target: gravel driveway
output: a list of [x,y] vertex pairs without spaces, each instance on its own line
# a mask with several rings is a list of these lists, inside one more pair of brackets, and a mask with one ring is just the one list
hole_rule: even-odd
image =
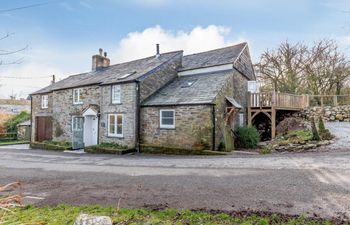
[[[247,210],[269,211],[290,214],[304,214],[308,216],[334,217],[349,219],[350,215],[350,154],[347,134],[350,126],[344,127],[339,124],[331,124],[328,128],[332,130],[340,126],[339,139],[336,144],[331,146],[332,151],[324,152],[314,152],[298,154],[286,154],[262,156],[258,155],[204,156],[158,156],[136,155],[123,156],[76,154],[35,150],[0,149],[0,184],[17,180],[21,180],[24,185],[23,191],[26,202],[40,205],[64,203],[77,204],[93,204],[116,205],[119,199],[122,207],[150,207],[157,208],[168,207],[198,209],[208,209],[232,211]],[[336,147],[341,147],[341,151],[335,151]]]

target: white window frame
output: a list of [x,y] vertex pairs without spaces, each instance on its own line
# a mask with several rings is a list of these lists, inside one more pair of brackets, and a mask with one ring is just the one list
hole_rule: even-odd
[[[171,129],[175,129],[175,110],[173,109],[161,109],[159,113],[159,117],[160,121],[159,119],[160,128]],[[166,124],[162,124],[162,118],[163,120],[162,112],[169,112],[169,111],[173,113],[173,123],[172,125]]]
[[[114,104],[120,104],[121,102],[121,85],[112,85],[111,88],[111,103]],[[119,92],[119,97],[118,99],[114,99],[116,88]]]
[[48,95],[42,95],[41,98],[41,108],[43,109],[47,109],[48,107]]
[[[110,113],[112,114],[108,114],[107,127],[108,125],[107,130],[108,137],[123,137],[124,129],[124,114],[118,113]],[[111,116],[115,116],[114,127],[114,129],[115,133],[111,133],[110,130],[110,118]],[[122,118],[122,129],[120,134],[117,133],[118,123],[118,116],[121,116]]]
[[[83,104],[83,100],[82,102],[81,97],[82,88],[76,88],[74,89],[73,90],[73,103],[74,105]],[[77,95],[77,100],[75,97],[75,92],[79,93]]]

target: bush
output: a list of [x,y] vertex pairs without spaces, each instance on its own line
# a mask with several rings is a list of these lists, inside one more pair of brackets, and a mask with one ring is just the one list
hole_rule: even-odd
[[320,135],[321,140],[332,140],[334,137],[328,129],[326,129],[321,132],[320,132],[319,136]]
[[318,127],[319,125],[319,131],[320,133],[326,130],[324,123],[324,122],[321,116],[319,118],[319,122]]
[[260,140],[260,137],[258,132],[256,128],[252,127],[238,127],[237,131],[236,129],[237,143],[237,147],[242,148],[255,148]]
[[23,122],[29,119],[30,119],[30,114],[28,112],[24,111],[23,111],[19,114],[13,117],[7,121],[6,120],[5,125],[7,132],[17,132],[17,126],[18,124]]

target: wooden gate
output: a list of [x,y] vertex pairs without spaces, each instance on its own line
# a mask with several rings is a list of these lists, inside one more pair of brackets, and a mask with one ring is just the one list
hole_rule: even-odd
[[52,117],[48,116],[39,116],[35,118],[36,122],[36,132],[35,141],[41,142],[45,140],[51,140],[52,138]]

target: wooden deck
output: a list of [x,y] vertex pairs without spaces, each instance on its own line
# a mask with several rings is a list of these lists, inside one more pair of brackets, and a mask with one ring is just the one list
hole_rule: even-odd
[[271,121],[271,137],[274,138],[276,134],[276,114],[278,110],[291,111],[299,111],[307,107],[309,102],[307,95],[296,95],[284,93],[268,92],[264,92],[260,93],[248,93],[248,125],[252,125],[253,120],[258,114],[262,113],[266,115]]

